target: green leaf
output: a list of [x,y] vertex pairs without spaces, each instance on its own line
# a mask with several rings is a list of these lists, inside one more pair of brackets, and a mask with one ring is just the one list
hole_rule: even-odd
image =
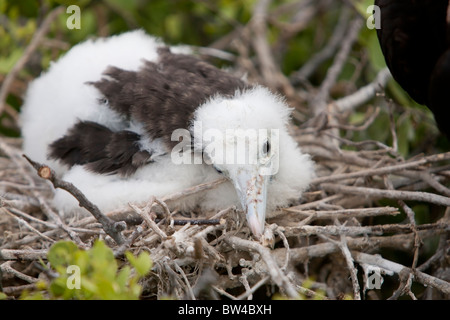
[[5,74],[9,73],[16,63],[19,60],[23,53],[23,50],[19,48],[15,48],[10,55],[4,58],[0,58],[0,72],[1,74]]
[[118,275],[116,280],[122,290],[125,291],[124,289],[125,289],[128,283],[131,273],[131,269],[129,266],[125,266],[125,267],[121,269]]
[[48,260],[55,269],[57,266],[67,266],[73,264],[74,259],[73,256],[79,249],[73,242],[67,241],[61,241],[54,244],[50,249],[48,253]]
[[131,264],[136,270],[139,275],[141,276],[145,276],[150,270],[152,266],[152,261],[148,252],[145,251],[141,252],[137,258],[136,259],[131,252],[126,252],[125,254],[127,258]]
[[61,277],[54,279],[50,285],[50,291],[55,297],[59,297],[63,296],[67,288],[67,277],[63,276],[64,277]]
[[117,262],[114,257],[112,250],[108,247],[107,247],[105,243],[101,241],[96,241],[93,246],[89,252],[89,258],[90,264],[93,269],[95,273],[101,274],[101,276],[111,280],[115,278],[118,267]]
[[369,6],[374,5],[374,0],[356,0],[355,2],[354,0],[354,5],[358,12],[364,17],[368,17],[372,14],[367,12]]
[[414,130],[411,121],[410,117],[403,119],[403,121],[399,124],[397,129],[398,143],[398,147],[399,151],[402,156],[407,157],[409,153],[410,143],[414,136]]

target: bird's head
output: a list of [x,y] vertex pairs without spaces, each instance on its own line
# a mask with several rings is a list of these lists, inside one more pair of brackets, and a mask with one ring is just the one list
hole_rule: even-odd
[[[254,235],[259,239],[263,233],[265,222],[268,194],[268,190],[273,180],[277,177],[280,166],[280,159],[285,162],[282,158],[289,157],[294,161],[301,155],[292,139],[287,132],[287,125],[290,114],[290,110],[283,99],[262,87],[256,87],[251,89],[240,92],[231,97],[214,97],[200,107],[196,111],[191,129],[191,133],[194,138],[194,149],[202,151],[204,161],[232,182],[246,216],[248,224]],[[291,144],[288,148],[285,144]]]

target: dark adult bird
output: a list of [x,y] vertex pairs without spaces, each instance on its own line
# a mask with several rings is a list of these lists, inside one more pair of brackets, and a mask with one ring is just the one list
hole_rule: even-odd
[[387,64],[394,78],[416,102],[426,105],[433,113],[439,129],[450,139],[450,126],[447,121],[450,104],[450,12],[448,0],[375,0],[375,4],[381,9],[381,28],[377,30],[379,41]]
[[[245,211],[249,227],[258,239],[263,234],[266,214],[276,207],[287,205],[291,200],[299,198],[314,176],[314,166],[309,156],[301,152],[295,141],[288,133],[290,109],[282,97],[259,85],[252,85],[191,55],[184,46],[168,47],[159,40],[138,30],[111,37],[87,41],[75,46],[29,86],[22,109],[24,152],[33,160],[49,164],[65,180],[73,183],[104,212],[127,206],[131,202],[140,202],[181,191],[189,187],[225,176],[229,181],[214,189],[183,199],[172,205],[182,210],[190,210],[197,206],[204,210],[218,210],[234,204]],[[67,213],[72,214],[80,210],[75,199],[62,190],[56,190],[54,200],[55,206]]]

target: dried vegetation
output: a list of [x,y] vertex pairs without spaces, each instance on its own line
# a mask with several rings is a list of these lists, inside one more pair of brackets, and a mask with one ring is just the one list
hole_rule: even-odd
[[[33,289],[38,279],[51,277],[39,265],[39,261],[45,261],[49,246],[60,240],[71,240],[81,248],[90,248],[96,238],[104,239],[120,260],[126,250],[136,253],[146,249],[155,263],[152,272],[143,282],[143,298],[160,298],[168,295],[188,299],[268,299],[277,293],[290,298],[340,299],[347,296],[356,299],[396,299],[400,297],[427,299],[448,299],[450,295],[449,243],[450,195],[450,153],[429,152],[432,148],[405,159],[398,150],[397,129],[393,113],[395,103],[384,96],[384,89],[391,77],[385,68],[372,79],[364,82],[361,70],[365,61],[355,61],[354,85],[336,100],[332,92],[340,87],[339,75],[350,57],[361,28],[365,27],[364,19],[347,6],[342,4],[341,16],[328,43],[299,70],[288,78],[282,72],[279,66],[286,45],[292,37],[301,32],[330,1],[296,1],[273,8],[268,0],[260,0],[253,9],[253,16],[247,24],[236,26],[234,31],[200,52],[208,57],[212,54],[231,59],[237,74],[247,73],[250,81],[257,81],[283,93],[295,109],[292,130],[304,152],[310,153],[316,162],[318,176],[301,199],[287,208],[280,208],[276,216],[268,220],[264,243],[255,241],[246,227],[241,213],[235,208],[223,208],[221,212],[193,213],[190,218],[170,211],[166,203],[215,186],[224,180],[213,182],[142,204],[131,204],[128,211],[101,213],[72,186],[61,181],[46,167],[29,161],[21,155],[20,139],[0,137],[0,273],[3,292],[12,297],[17,296],[25,289]],[[92,217],[62,219],[51,204],[53,186],[62,187],[70,192],[92,213]],[[385,109],[390,116],[384,127],[390,134],[392,143],[356,139],[359,133],[368,129],[381,113]],[[43,23],[24,56],[20,68],[46,35],[46,31],[55,16],[53,11]],[[326,61],[332,59],[325,77],[317,87],[308,83],[308,77]],[[267,24],[279,28],[281,36],[274,44],[268,44]],[[365,110],[365,118],[356,125],[350,116],[357,110]],[[2,84],[2,92],[9,91],[17,70]],[[426,207],[428,220],[422,224],[417,217],[419,209]]]

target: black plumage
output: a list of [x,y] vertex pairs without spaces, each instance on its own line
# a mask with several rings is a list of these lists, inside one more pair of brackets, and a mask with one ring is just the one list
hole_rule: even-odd
[[[142,124],[147,139],[162,139],[169,148],[179,142],[170,140],[174,129],[188,128],[196,108],[215,95],[231,96],[238,90],[244,90],[247,86],[245,82],[232,75],[190,55],[174,54],[167,47],[158,49],[159,58],[157,62],[145,61],[139,71],[129,71],[111,66],[104,72],[104,76],[100,81],[88,83],[98,89],[104,97],[103,104],[129,120]],[[65,136],[53,142],[49,148],[49,156],[53,159],[58,159],[69,166],[84,165],[92,171],[100,173],[117,173],[125,176],[133,173],[140,167],[151,161],[151,152],[142,149],[139,144],[141,136],[134,132],[125,130],[116,132],[97,123],[86,121],[80,121],[67,131]]]
[[381,9],[381,28],[377,30],[379,40],[387,65],[396,81],[403,87],[414,100],[421,104],[427,105],[432,112],[441,131],[450,137],[450,127],[447,122],[446,116],[450,101],[450,24],[448,10],[450,0],[375,0],[375,4]]
[[97,123],[89,121],[79,121],[73,127],[69,129],[66,135],[55,141],[49,146],[50,150],[50,158],[58,160],[70,167],[74,165],[84,165],[92,171],[104,174],[118,174],[125,176],[132,174],[140,167],[151,162],[151,153],[145,150],[141,150],[139,145],[140,135],[132,131],[124,130],[114,132],[108,128]]
[[217,94],[225,96],[231,96],[238,90],[242,90],[247,87],[244,81],[193,56],[189,55],[171,53],[169,49],[164,47],[158,50],[159,58],[157,62],[145,61],[141,69],[137,72],[123,70],[112,66],[104,73],[106,77],[99,81],[92,83],[108,100],[110,108],[131,119],[143,124],[146,132],[151,138],[162,138],[169,145],[174,143],[170,139],[174,129],[187,128],[192,118],[194,110],[211,97]]

